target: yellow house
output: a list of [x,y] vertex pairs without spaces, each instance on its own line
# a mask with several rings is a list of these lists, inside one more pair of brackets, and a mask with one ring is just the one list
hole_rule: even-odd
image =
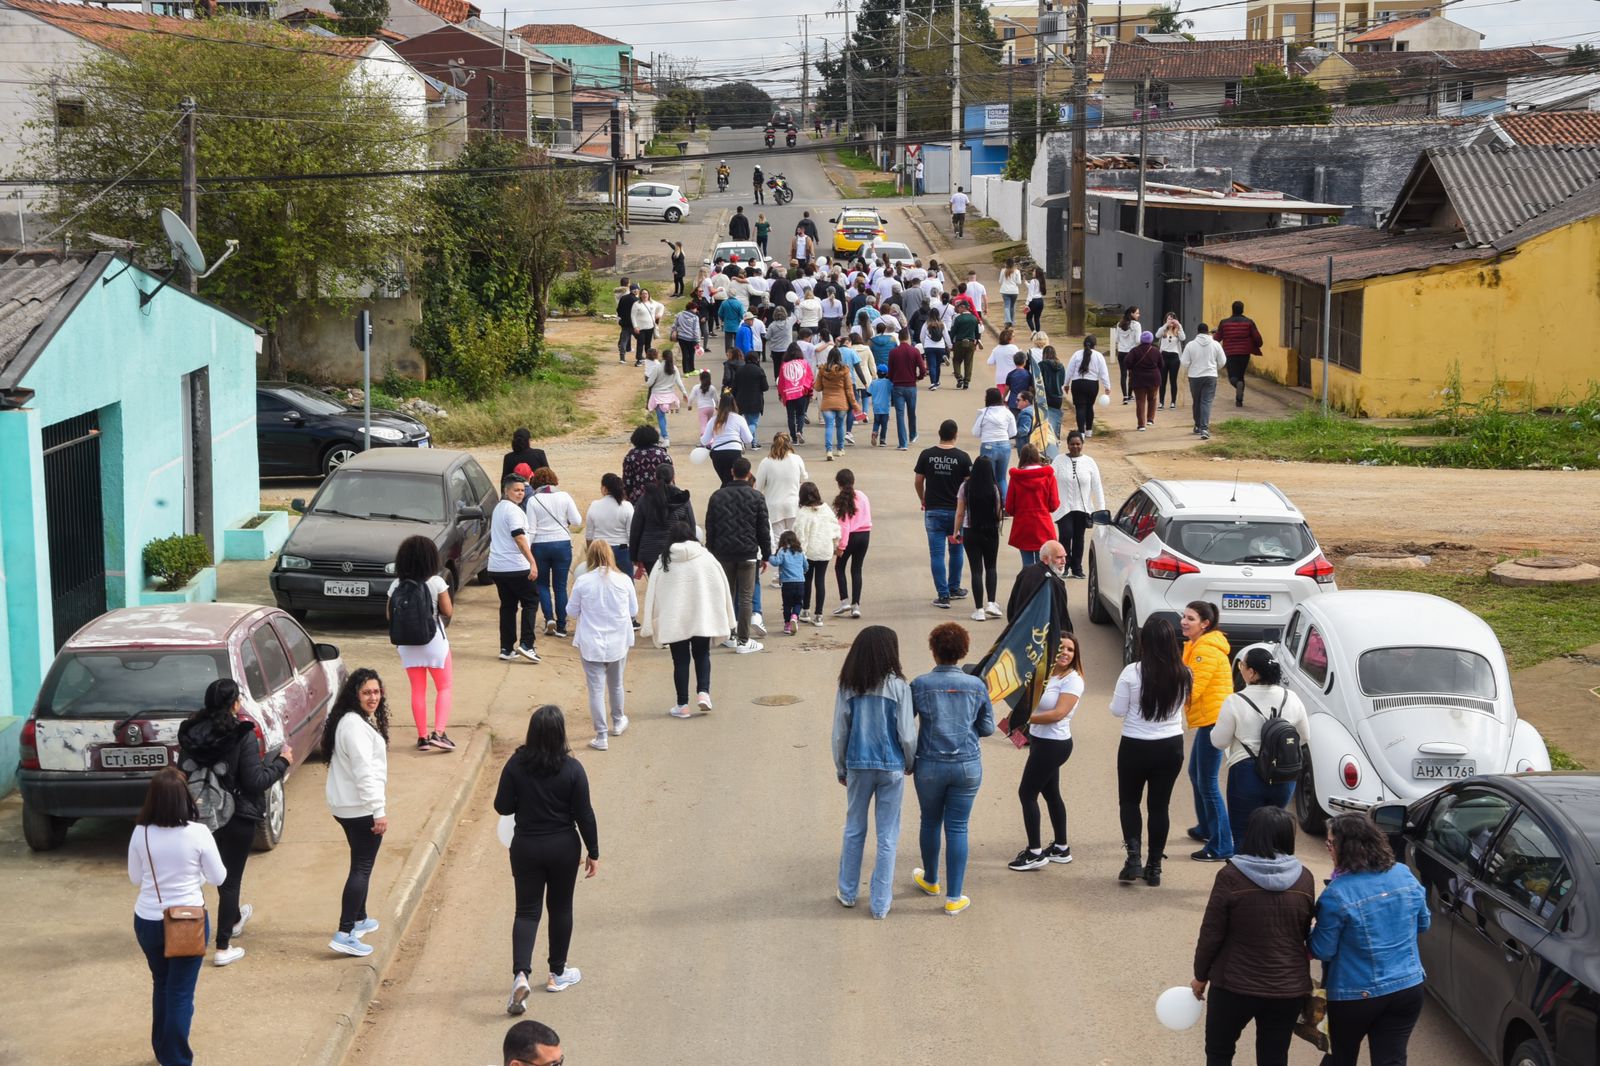
[[1320,394],[1323,375],[1322,316],[1331,260],[1332,282],[1327,366],[1331,401],[1344,410],[1378,417],[1436,410],[1456,379],[1469,402],[1499,387],[1515,400],[1547,403],[1584,394],[1600,375],[1590,338],[1600,335],[1600,148],[1470,146],[1430,149],[1419,158],[1382,227],[1324,226],[1285,230],[1275,235],[1204,245],[1186,252],[1203,270],[1204,315],[1213,325],[1230,314],[1232,301],[1242,301],[1263,335],[1263,354],[1251,367],[1268,378]]

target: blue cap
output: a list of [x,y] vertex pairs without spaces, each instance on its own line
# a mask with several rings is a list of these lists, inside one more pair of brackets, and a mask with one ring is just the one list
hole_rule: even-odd
[[877,369],[877,373],[880,375],[886,375],[888,372],[888,364],[878,364]]

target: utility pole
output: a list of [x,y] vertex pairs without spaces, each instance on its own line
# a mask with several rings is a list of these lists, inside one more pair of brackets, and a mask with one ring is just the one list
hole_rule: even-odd
[[[182,220],[192,233],[197,234],[198,198],[196,131],[196,101],[190,96],[182,101],[184,135],[181,166],[182,204]],[[198,279],[186,263],[184,269],[188,290],[192,293],[198,292]]]
[[951,107],[952,135],[952,143],[950,167],[950,185],[955,186],[964,125],[962,110],[961,79],[961,44],[959,3],[952,3],[952,63],[953,73]]
[[1075,0],[1075,55],[1071,144],[1072,148],[1069,205],[1068,301],[1067,315],[1069,332],[1082,336],[1086,327],[1086,304],[1085,297],[1087,129],[1089,34],[1089,0]]
[[1013,47],[1006,70],[1007,76],[1007,127],[1008,157],[1014,150],[1014,134],[1016,123],[1014,115],[1014,93],[1015,51]]
[[1037,14],[1035,30],[1035,61],[1036,69],[1035,115],[1034,136],[1036,141],[1040,137],[1043,126],[1043,100],[1045,95],[1046,81],[1045,72],[1048,59],[1048,45],[1043,32],[1045,16],[1048,8],[1052,6],[1048,0],[1038,0]]
[[902,191],[905,183],[906,160],[905,147],[907,136],[907,110],[908,106],[906,80],[906,0],[899,0],[896,112],[896,145],[895,152],[897,189]]
[[842,48],[845,78],[846,100],[846,116],[847,138],[855,138],[856,130],[854,111],[854,84],[850,21],[850,0],[843,0],[844,34]]
[[1146,143],[1148,116],[1151,109],[1151,78],[1147,73],[1143,82],[1143,105],[1140,111],[1139,164],[1139,176],[1136,213],[1136,236],[1144,237],[1145,219],[1146,185],[1147,179]]
[[810,14],[800,16],[803,30],[801,105],[800,122],[802,126],[807,122],[809,110],[808,104],[809,98],[809,24]]

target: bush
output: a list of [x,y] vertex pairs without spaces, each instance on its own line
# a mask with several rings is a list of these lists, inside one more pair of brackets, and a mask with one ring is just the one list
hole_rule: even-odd
[[480,315],[463,325],[450,324],[448,331],[450,349],[443,375],[467,399],[478,400],[489,396],[510,376],[531,372],[536,355],[527,322],[519,315],[495,316]]
[[151,541],[143,550],[142,557],[144,568],[149,577],[158,581],[160,591],[175,591],[184,587],[203,569],[212,565],[212,557],[203,537],[195,534],[184,535],[176,534]]
[[598,285],[589,267],[585,266],[576,273],[558,281],[552,288],[552,301],[565,312],[580,311],[589,311],[598,293]]

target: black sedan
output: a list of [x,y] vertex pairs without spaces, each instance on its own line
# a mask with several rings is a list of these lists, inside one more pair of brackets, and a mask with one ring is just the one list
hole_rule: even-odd
[[1450,785],[1408,806],[1386,805],[1371,812],[1423,886],[1434,919],[1419,944],[1430,991],[1496,1066],[1592,1066],[1596,1061],[1600,1014],[1600,781],[1600,775],[1585,773],[1540,773],[1470,778]]
[[278,606],[302,621],[308,610],[383,615],[399,544],[416,533],[432,537],[438,545],[444,576],[453,594],[463,584],[479,578],[489,558],[489,516],[498,501],[498,493],[478,462],[466,453],[442,450],[383,449],[360,453],[332,472],[310,503],[295,499],[292,507],[303,514],[288,538],[271,573],[270,582]]
[[[363,450],[364,417],[361,409],[351,407],[312,387],[292,383],[267,381],[257,384],[257,426],[260,473],[263,477],[288,476],[319,476],[329,474]],[[374,409],[371,414],[372,447],[428,447],[431,442],[428,426],[418,420],[398,412]]]

